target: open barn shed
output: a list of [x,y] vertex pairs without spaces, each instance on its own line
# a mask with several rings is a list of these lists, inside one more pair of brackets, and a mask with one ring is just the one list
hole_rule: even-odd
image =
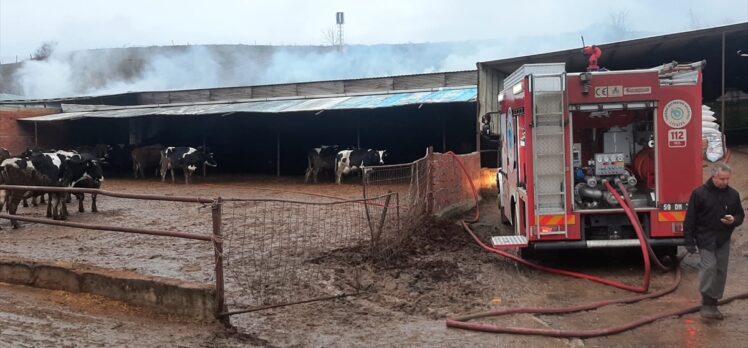
[[[141,93],[137,100],[148,104],[115,106],[61,103],[61,113],[20,119],[28,133],[33,132],[35,146],[63,148],[96,143],[137,145],[160,144],[166,146],[209,146],[219,164],[217,172],[286,175],[302,175],[307,167],[306,151],[320,145],[330,145],[387,150],[386,163],[405,163],[422,157],[426,148],[431,146],[437,151],[451,151],[462,153],[474,151],[476,101],[475,71],[370,79],[371,88],[361,87],[361,80],[347,80],[358,84],[352,92],[332,88],[318,88],[314,91],[305,91],[302,84],[273,86],[273,94],[263,91],[269,86],[241,87],[243,94],[221,94],[207,90]],[[318,84],[340,85],[338,80]],[[213,100],[227,95],[236,99]],[[192,93],[186,99],[184,93]]]

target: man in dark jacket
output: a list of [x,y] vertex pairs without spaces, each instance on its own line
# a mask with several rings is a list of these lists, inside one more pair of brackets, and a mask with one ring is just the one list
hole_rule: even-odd
[[729,185],[731,170],[729,166],[719,162],[712,169],[712,177],[703,185],[694,190],[690,198],[684,224],[685,240],[686,249],[691,253],[695,253],[698,249],[701,259],[699,266],[700,290],[702,297],[701,316],[710,319],[724,319],[717,307],[718,300],[723,296],[725,286],[729,256],[731,234],[735,228],[743,223],[745,216],[739,193]]

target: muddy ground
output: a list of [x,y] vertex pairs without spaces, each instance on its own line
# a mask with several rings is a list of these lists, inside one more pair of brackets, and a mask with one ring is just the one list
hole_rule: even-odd
[[[183,321],[94,296],[0,284],[0,346],[206,346],[276,346],[280,347],[383,346],[495,347],[500,346],[544,347],[550,346],[605,347],[742,347],[748,339],[748,301],[740,301],[721,307],[727,318],[720,322],[705,322],[695,314],[664,320],[614,336],[582,340],[479,333],[445,328],[445,318],[500,307],[570,305],[605,299],[634,296],[630,293],[590,282],[531,271],[482,251],[453,221],[427,224],[409,239],[403,253],[380,264],[370,265],[352,261],[356,251],[333,253],[315,264],[329,269],[334,278],[326,286],[339,286],[341,292],[354,278],[368,290],[357,296],[232,316],[234,331],[226,331],[219,326]],[[64,260],[201,282],[212,282],[213,250],[201,242],[106,232],[79,230],[25,223],[21,229],[10,230],[7,221],[0,221],[0,255],[42,260]],[[320,196],[355,197],[361,194],[356,185],[303,185],[300,178],[216,177],[196,180],[193,186],[162,184],[156,180],[108,179],[104,188],[116,191],[178,195],[262,197],[302,200],[331,200]],[[668,310],[698,303],[696,256],[688,256],[683,263],[684,281],[677,291],[660,299],[563,316],[518,315],[499,319],[483,319],[478,322],[517,326],[589,329],[615,325]],[[73,209],[70,221],[172,229],[195,233],[210,233],[210,209],[193,204],[139,202],[99,197],[100,214],[78,213]],[[603,254],[575,253],[554,262],[558,266],[637,284],[641,282],[641,262],[629,253],[612,252]],[[748,234],[743,226],[734,235],[726,295],[748,290]],[[483,236],[506,232],[499,223],[495,199],[488,197],[481,202],[481,221],[473,226]],[[748,197],[748,154],[735,151],[730,162],[734,166],[733,185]],[[655,273],[652,285],[654,291],[670,284],[671,275]],[[42,216],[43,208],[21,209],[23,215]],[[319,194],[313,197],[300,192]]]

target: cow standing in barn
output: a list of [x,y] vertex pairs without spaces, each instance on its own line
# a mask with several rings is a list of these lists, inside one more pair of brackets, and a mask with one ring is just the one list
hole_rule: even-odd
[[161,154],[161,176],[164,183],[167,171],[171,172],[172,182],[175,182],[174,169],[182,169],[185,177],[185,185],[190,183],[192,174],[196,169],[204,164],[213,167],[217,167],[217,164],[213,157],[212,153],[207,152],[205,148],[200,147],[196,149],[191,147],[167,147]]
[[328,145],[320,145],[322,146],[311,149],[307,152],[308,166],[305,175],[305,183],[308,183],[311,178],[315,184],[318,183],[318,174],[321,172],[328,172],[334,175],[335,167],[335,160],[337,155],[340,150],[340,146],[336,145],[326,146]]
[[141,178],[145,178],[145,173],[154,170],[154,176],[159,176],[162,153],[164,149],[163,146],[157,144],[155,145],[150,145],[136,148],[132,150],[131,154],[133,174],[137,180],[139,174]]
[[86,145],[77,147],[73,150],[82,156],[86,159],[93,159],[98,160],[100,164],[107,163],[110,158],[114,148],[110,145],[104,144],[97,144],[92,146]]
[[343,150],[337,153],[335,164],[336,183],[340,185],[342,176],[354,172],[362,171],[363,167],[375,166],[384,164],[384,159],[387,155],[387,150],[358,149],[352,150]]

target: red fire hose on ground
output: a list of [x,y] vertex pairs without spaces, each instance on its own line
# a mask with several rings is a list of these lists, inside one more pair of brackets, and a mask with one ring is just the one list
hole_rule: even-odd
[[[681,271],[674,259],[673,266],[675,273],[673,284],[667,288],[654,293],[641,295],[629,298],[603,301],[575,306],[556,308],[539,308],[533,307],[521,308],[499,309],[446,320],[447,327],[458,328],[477,331],[558,337],[567,337],[588,338],[615,334],[625,331],[665,318],[691,313],[699,310],[699,305],[689,307],[642,318],[638,320],[613,327],[590,330],[567,330],[513,327],[508,327],[466,322],[470,320],[485,317],[522,313],[545,314],[562,314],[590,310],[613,304],[624,303],[632,303],[647,299],[656,298],[672,292],[678,287],[681,279]],[[580,273],[567,271],[538,265],[527,261],[510,253],[490,247],[481,241],[470,228],[468,224],[477,222],[480,217],[478,205],[478,195],[472,180],[468,180],[472,190],[476,205],[475,217],[468,221],[461,221],[462,226],[481,247],[490,252],[501,255],[514,261],[542,271],[589,280],[630,291],[641,293],[645,293],[649,290],[651,267],[651,260],[654,259],[658,268],[666,269],[655,256],[644,234],[638,218],[631,208],[629,199],[628,205],[609,183],[605,182],[606,187],[621,205],[634,226],[642,250],[645,267],[645,279],[642,287],[636,287]],[[748,292],[723,299],[718,303],[723,304],[736,300],[748,298]],[[453,152],[447,152],[461,168],[465,176],[470,178],[462,162]],[[629,198],[624,186],[621,191]]]

